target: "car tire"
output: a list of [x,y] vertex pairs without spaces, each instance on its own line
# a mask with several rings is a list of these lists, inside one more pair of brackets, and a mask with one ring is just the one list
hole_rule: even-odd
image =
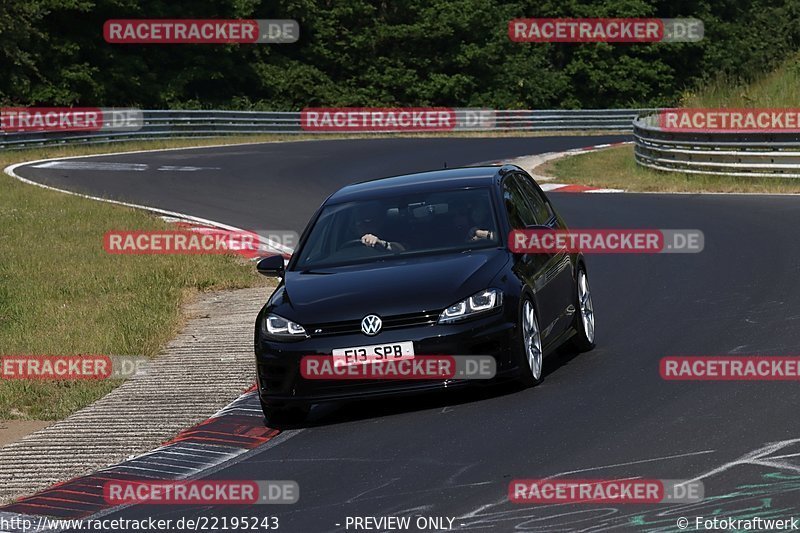
[[586,270],[583,264],[579,264],[576,276],[576,307],[574,328],[576,332],[572,339],[572,346],[580,352],[584,352],[592,350],[596,346],[595,339],[595,324],[593,304],[590,290]]
[[284,406],[279,407],[267,405],[262,400],[261,404],[263,413],[265,417],[267,424],[271,426],[278,426],[299,424],[305,421],[309,414],[311,406],[303,404],[302,405]]
[[532,298],[528,295],[523,295],[521,301],[518,322],[518,332],[515,349],[517,364],[519,368],[519,380],[525,387],[531,387],[543,382],[543,355],[541,337],[541,332],[538,321],[538,315]]

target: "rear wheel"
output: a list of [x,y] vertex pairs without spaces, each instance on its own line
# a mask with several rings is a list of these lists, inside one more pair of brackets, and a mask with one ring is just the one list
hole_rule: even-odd
[[583,265],[579,265],[577,276],[576,299],[576,319],[575,328],[577,332],[572,341],[573,346],[578,350],[582,352],[592,350],[595,346],[595,320],[592,299],[585,267]]
[[520,309],[519,326],[520,335],[518,340],[517,353],[517,361],[520,371],[520,381],[527,386],[533,386],[539,384],[543,378],[543,354],[541,337],[536,310],[530,297],[525,296]]

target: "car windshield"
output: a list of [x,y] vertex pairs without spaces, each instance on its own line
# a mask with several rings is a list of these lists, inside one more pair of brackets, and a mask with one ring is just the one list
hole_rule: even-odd
[[300,251],[294,268],[304,270],[311,268],[373,261],[393,256],[405,256],[430,253],[457,252],[478,248],[496,247],[499,243],[496,220],[488,188],[480,188],[418,193],[378,199],[356,201],[325,206]]

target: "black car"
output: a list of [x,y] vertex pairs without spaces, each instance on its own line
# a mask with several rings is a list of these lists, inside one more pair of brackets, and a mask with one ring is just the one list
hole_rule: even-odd
[[346,186],[329,197],[311,219],[286,267],[280,255],[260,259],[257,270],[283,279],[258,315],[255,330],[257,385],[266,418],[303,419],[313,403],[417,392],[465,385],[467,380],[319,380],[302,378],[299,364],[304,356],[331,356],[335,350],[378,345],[399,347],[417,354],[492,355],[496,364],[496,380],[512,377],[532,386],[542,381],[542,359],[568,340],[579,352],[594,348],[594,316],[584,260],[580,254],[514,254],[508,246],[508,234],[515,229],[567,229],[563,221],[535,181],[520,167],[510,165],[450,169],[379,179]]

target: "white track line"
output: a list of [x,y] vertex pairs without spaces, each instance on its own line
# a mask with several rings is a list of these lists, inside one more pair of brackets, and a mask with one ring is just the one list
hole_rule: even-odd
[[[49,190],[84,198],[116,205],[143,210],[165,216],[193,222],[235,232],[245,232],[245,229],[204,218],[173,211],[137,204],[115,200],[79,193],[43,184],[24,178],[15,172],[18,167],[57,161],[64,159],[72,159],[90,157],[112,156],[137,153],[143,153],[178,150],[208,148],[209,147],[188,147],[186,148],[147,150],[127,152],[120,152],[82,156],[72,156],[60,158],[53,158],[17,163],[7,167],[3,170],[7,175],[24,183]],[[259,235],[259,237],[263,243],[283,253],[292,254],[292,249],[278,242]],[[241,146],[241,144],[234,144],[230,145],[214,145],[209,148],[230,146]],[[265,143],[243,143],[247,144],[267,144]]]

